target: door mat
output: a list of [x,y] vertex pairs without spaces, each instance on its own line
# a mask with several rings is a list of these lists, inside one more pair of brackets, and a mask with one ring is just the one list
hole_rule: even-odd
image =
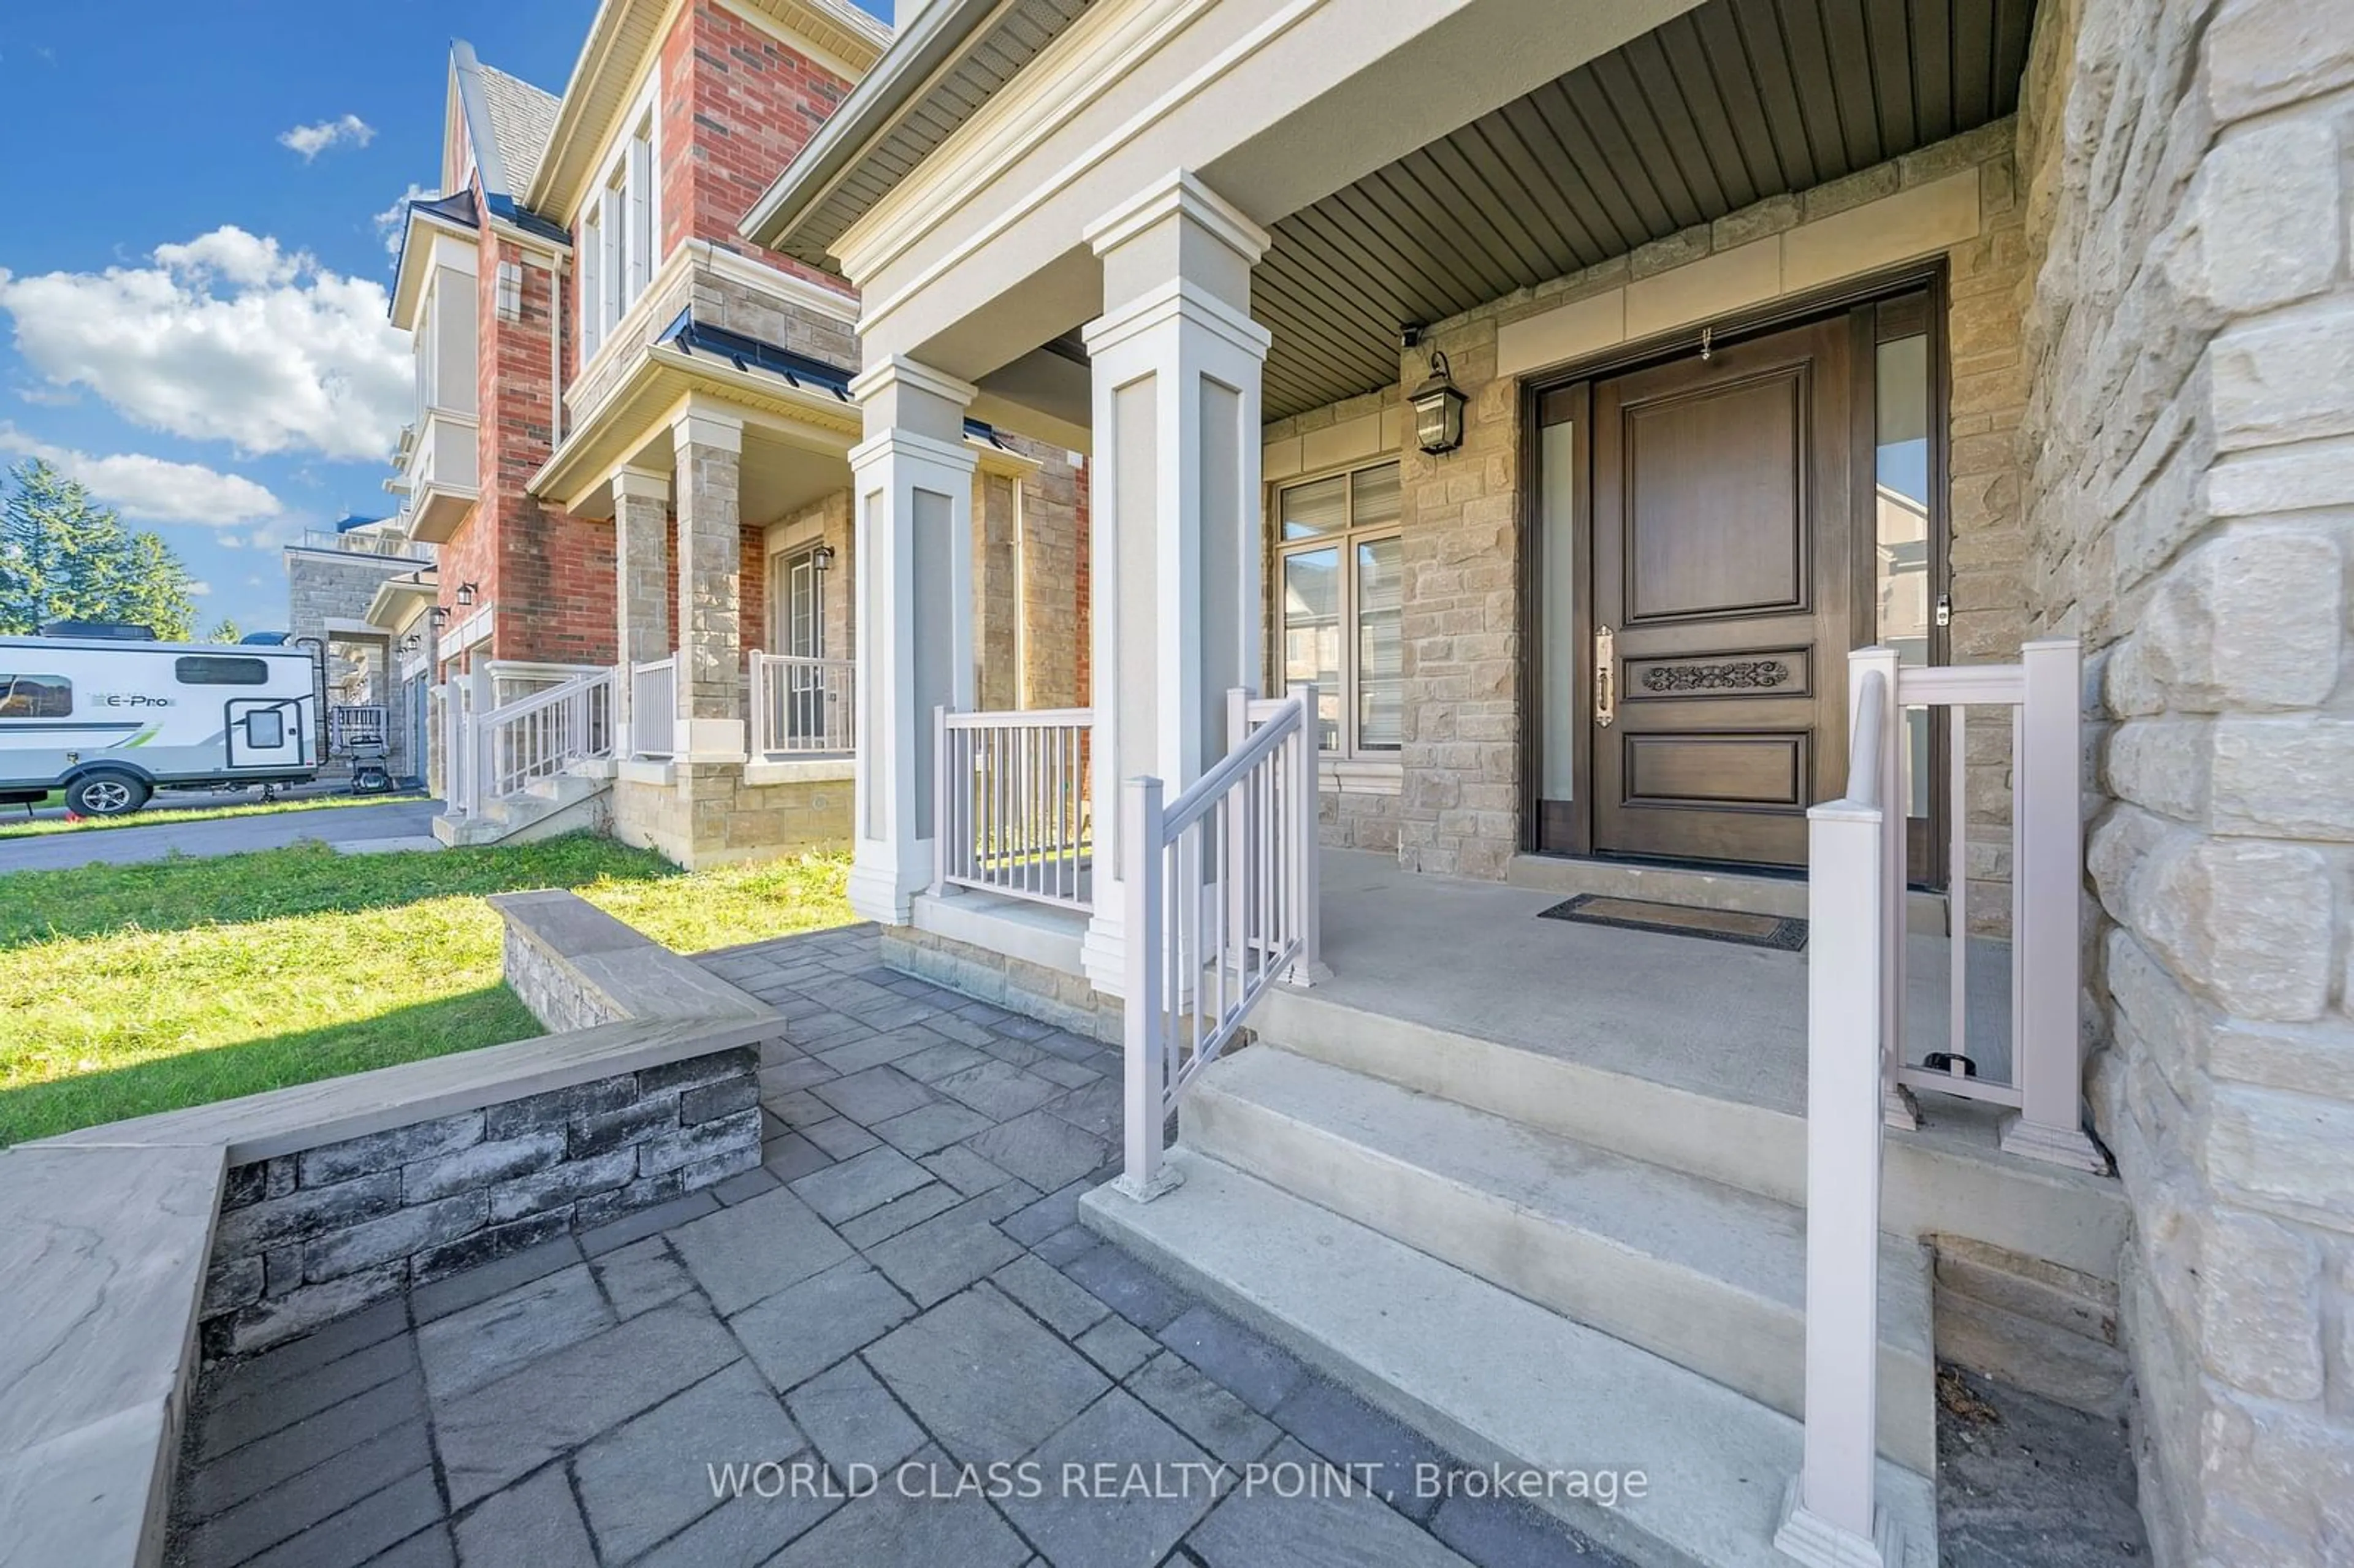
[[1807,920],[1593,894],[1582,894],[1539,912],[1539,917],[1690,937],[1793,952],[1803,950],[1807,941]]

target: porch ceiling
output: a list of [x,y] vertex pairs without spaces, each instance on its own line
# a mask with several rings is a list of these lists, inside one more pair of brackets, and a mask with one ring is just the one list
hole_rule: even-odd
[[1398,382],[1401,325],[1442,320],[1512,291],[1567,274],[1768,197],[1831,180],[1998,119],[2015,109],[2034,0],[1707,0],[1703,5],[1272,225],[1273,244],[1253,276],[1253,312],[1275,336],[1265,371],[1265,417],[1275,419]]

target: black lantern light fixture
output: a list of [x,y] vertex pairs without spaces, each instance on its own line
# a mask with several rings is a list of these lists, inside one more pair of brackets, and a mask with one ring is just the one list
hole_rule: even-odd
[[436,605],[429,609],[428,617],[429,624],[436,630],[447,625],[451,618],[451,612],[448,607]]
[[830,545],[819,544],[810,553],[810,563],[814,571],[821,573],[830,572],[833,565],[835,553]]
[[460,607],[471,607],[476,602],[477,593],[477,584],[470,581],[460,584],[455,595],[456,602]]
[[1428,377],[1409,396],[1416,418],[1416,436],[1422,451],[1435,455],[1453,450],[1461,445],[1463,437],[1463,415],[1469,397],[1452,382],[1449,363],[1443,352],[1434,349],[1430,355]]
[[404,652],[416,652],[420,645],[420,637],[413,633],[403,638],[400,643],[400,650]]

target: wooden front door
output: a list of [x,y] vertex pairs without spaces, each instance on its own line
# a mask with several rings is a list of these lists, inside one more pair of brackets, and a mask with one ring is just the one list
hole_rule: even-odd
[[1595,852],[1798,867],[1807,856],[1806,808],[1843,787],[1845,674],[1854,578],[1850,323],[1843,315],[1596,383],[1593,393],[1592,835]]

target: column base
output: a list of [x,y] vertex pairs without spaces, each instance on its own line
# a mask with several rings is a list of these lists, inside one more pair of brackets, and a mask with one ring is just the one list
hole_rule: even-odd
[[1140,1202],[1148,1202],[1183,1185],[1182,1173],[1164,1162],[1147,1183],[1137,1181],[1125,1172],[1110,1183],[1112,1189],[1125,1198]]
[[685,718],[674,722],[673,752],[675,760],[691,763],[744,763],[748,759],[745,722],[739,720],[717,718]]
[[1811,1568],[1903,1568],[1904,1559],[1902,1526],[1885,1509],[1875,1510],[1873,1538],[1866,1539],[1824,1520],[1803,1506],[1801,1478],[1793,1475],[1787,1486],[1773,1544],[1778,1552]]
[[[1101,995],[1124,999],[1126,989],[1126,947],[1123,918],[1104,907],[1103,897],[1099,893],[1097,911],[1092,915],[1081,944],[1082,969],[1091,987]],[[1117,899],[1118,888],[1106,889]]]
[[2110,1162],[2082,1128],[2059,1128],[2029,1122],[2023,1116],[2014,1116],[2004,1123],[1999,1140],[2004,1152],[2099,1174],[2108,1173]]
[[[889,927],[906,927],[911,924],[913,890],[901,887],[896,867],[868,863],[856,858],[846,880],[847,899],[853,911],[861,919]],[[861,842],[854,853],[863,857],[869,845]]]

